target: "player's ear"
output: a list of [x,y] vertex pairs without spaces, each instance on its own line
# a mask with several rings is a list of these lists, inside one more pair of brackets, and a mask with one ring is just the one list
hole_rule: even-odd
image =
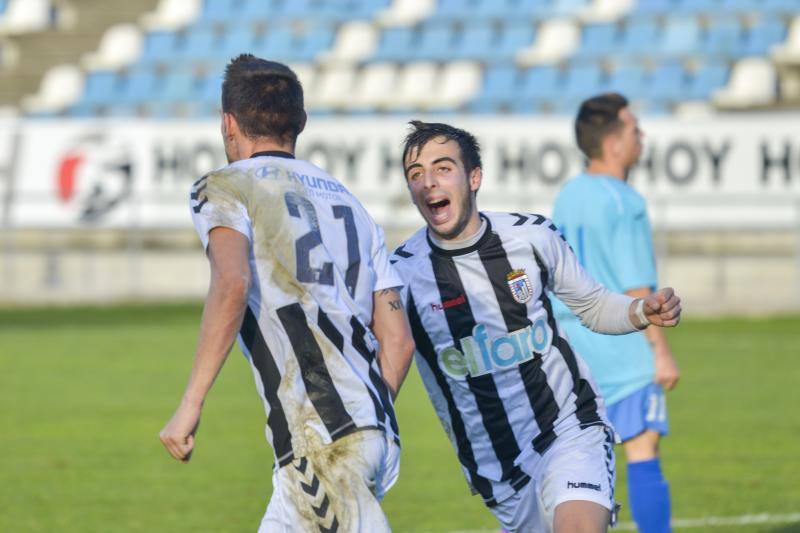
[[470,192],[477,192],[479,189],[482,182],[482,171],[481,167],[476,167],[470,172],[469,179]]
[[232,138],[236,135],[240,133],[240,129],[237,121],[233,114],[223,112],[222,117],[223,135],[227,137]]

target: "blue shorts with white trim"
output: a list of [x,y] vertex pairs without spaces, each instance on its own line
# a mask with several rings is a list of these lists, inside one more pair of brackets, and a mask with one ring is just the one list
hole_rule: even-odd
[[638,390],[621,400],[607,407],[607,415],[620,440],[624,442],[636,436],[649,429],[654,431],[665,437],[668,433],[668,426],[665,394],[661,386],[653,383]]

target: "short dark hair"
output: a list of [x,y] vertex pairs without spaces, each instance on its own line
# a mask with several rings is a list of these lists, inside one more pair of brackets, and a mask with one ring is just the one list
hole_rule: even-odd
[[443,136],[446,140],[454,140],[460,148],[461,160],[468,175],[474,168],[482,167],[479,144],[475,137],[467,131],[442,123],[428,123],[415,120],[408,123],[415,128],[406,137],[404,141],[404,147],[402,160],[404,165],[407,157],[414,148],[419,150],[432,139]]
[[614,93],[606,93],[585,100],[581,105],[576,118],[575,125],[576,140],[579,148],[589,160],[602,157],[602,142],[606,136],[617,131],[623,125],[618,113],[630,104],[622,94]]
[[234,116],[243,134],[249,137],[265,137],[294,142],[305,124],[306,116],[304,109],[303,89],[295,73],[286,65],[276,62],[265,60],[249,54],[240,54],[227,65],[222,86],[221,104],[223,112]]

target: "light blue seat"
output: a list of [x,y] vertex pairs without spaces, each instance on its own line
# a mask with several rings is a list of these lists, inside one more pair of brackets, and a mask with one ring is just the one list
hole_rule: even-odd
[[621,35],[619,53],[631,56],[639,56],[648,55],[654,48],[660,36],[661,32],[654,18],[650,17],[639,17],[630,19]]
[[[743,47],[743,55],[758,55],[763,56],[768,54],[773,46],[784,41],[787,33],[787,28],[781,19],[776,17],[769,16],[767,17],[761,17],[749,30],[745,35]],[[800,14],[800,4],[798,4],[798,11]]]
[[479,21],[475,21],[467,24],[464,28],[457,36],[456,43],[452,54],[453,59],[471,59],[487,61],[499,61],[499,59],[494,53],[494,48],[499,38],[492,25]]
[[617,46],[617,28],[615,24],[611,23],[602,23],[598,24],[590,24],[584,27],[581,36],[581,43],[575,58],[595,58],[612,54]]
[[519,97],[520,85],[519,70],[512,64],[501,64],[489,68],[485,71],[480,94],[469,104],[468,109],[474,112],[485,113],[495,112],[499,109],[510,108],[515,100]]
[[178,58],[183,61],[199,61],[210,58],[219,58],[224,57],[228,54],[225,49],[225,33],[210,25],[191,26],[186,33],[185,37],[178,50]]
[[126,75],[122,78],[117,103],[124,105],[135,105],[158,99],[163,86],[163,77],[157,75],[153,68],[140,67],[130,69]]
[[416,41],[417,37],[415,32],[412,28],[404,27],[391,27],[383,30],[380,37],[377,51],[369,60],[382,61],[402,61],[408,56],[412,47],[416,45]]
[[407,58],[417,60],[440,60],[445,61],[451,58],[456,47],[456,40],[457,34],[454,26],[450,21],[438,19],[422,25],[420,29],[419,38],[417,45],[407,51]]
[[740,57],[742,55],[744,42],[743,35],[743,29],[738,18],[733,16],[725,16],[721,15],[718,17],[713,17],[710,21],[708,29],[703,39],[699,48],[700,53],[707,55],[712,55],[730,58]]
[[561,17],[577,16],[579,12],[589,6],[590,2],[587,0],[554,0],[551,7],[551,15]]
[[518,51],[528,46],[533,43],[536,35],[535,28],[531,21],[523,19],[518,21],[508,21],[502,25],[498,39],[493,50],[493,55],[497,61],[501,61],[513,59]]
[[647,96],[648,80],[647,72],[639,65],[628,64],[619,67],[613,70],[607,81],[597,92],[616,92],[624,95],[630,99],[637,100]]
[[667,19],[662,37],[659,43],[658,49],[658,53],[671,57],[691,55],[700,51],[700,45],[701,32],[698,20],[695,16],[672,16]]
[[800,10],[797,0],[763,0],[761,7],[762,13],[768,13],[790,15],[797,15]]
[[139,64],[146,65],[168,62],[175,58],[179,41],[178,36],[175,32],[169,31],[155,31],[153,32],[148,32],[145,36],[142,53],[138,61]]
[[469,19],[473,13],[479,6],[481,0],[438,0],[436,9],[432,14],[430,20],[452,20]]
[[677,7],[680,0],[638,0],[635,5],[635,12],[638,13],[650,15],[659,15],[673,12]]
[[657,66],[652,73],[649,80],[649,86],[647,92],[648,99],[656,100],[677,101],[686,97],[687,91],[687,74],[680,62],[673,61],[669,61]]
[[105,104],[114,100],[118,95],[120,84],[118,73],[114,71],[93,71],[88,74],[86,78],[84,90],[80,100],[83,104],[92,105]]
[[559,69],[553,66],[538,66],[530,68],[523,72],[519,90],[519,96],[512,103],[512,108],[515,112],[524,113],[539,112],[543,106],[560,98],[563,90],[563,76]]
[[603,72],[599,65],[595,63],[587,63],[573,65],[566,73],[564,87],[562,92],[562,96],[567,99],[584,99],[601,91],[603,87]]
[[226,22],[230,20],[235,20],[238,16],[237,9],[242,3],[238,0],[204,0],[199,19],[200,21],[213,22]]
[[715,90],[723,87],[726,83],[728,78],[729,70],[727,63],[713,63],[700,66],[689,79],[688,88],[686,95],[686,99],[695,100],[707,100]]

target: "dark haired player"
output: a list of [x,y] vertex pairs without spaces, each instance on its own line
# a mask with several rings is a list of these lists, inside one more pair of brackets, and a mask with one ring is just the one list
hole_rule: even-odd
[[[615,92],[590,98],[581,105],[575,124],[576,140],[588,162],[586,170],[568,182],[559,193],[554,206],[553,219],[570,244],[587,272],[610,289],[637,297],[645,297],[656,289],[657,279],[651,232],[645,200],[627,183],[628,171],[637,163],[642,147],[642,132],[626,98]],[[605,398],[609,419],[621,441],[627,460],[627,474],[630,508],[640,533],[664,533],[670,531],[670,501],[668,485],[662,474],[658,450],[660,439],[668,430],[664,389],[671,390],[679,380],[679,372],[663,331],[658,328],[648,328],[642,333],[617,337],[601,335],[583,328],[571,312],[562,305],[555,308],[557,316],[575,347],[588,364]]]
[[222,90],[221,132],[229,165],[200,178],[193,186],[190,201],[193,220],[210,262],[211,276],[192,373],[179,408],[159,436],[172,457],[188,463],[195,444],[195,435],[203,402],[237,335],[255,376],[256,387],[268,414],[266,434],[275,452],[273,492],[259,531],[381,532],[390,528],[378,502],[397,478],[399,467],[399,441],[393,401],[410,365],[413,343],[397,289],[402,284],[389,263],[382,232],[355,198],[336,179],[311,163],[294,159],[295,142],[306,123],[302,86],[288,66],[242,54],[227,65]]
[[433,404],[461,462],[467,480],[508,532],[602,532],[611,523],[614,506],[614,463],[612,435],[607,423],[602,399],[585,363],[575,354],[556,323],[547,290],[555,292],[591,329],[612,334],[629,333],[650,325],[675,326],[680,318],[680,303],[672,289],[663,289],[642,299],[609,292],[585,273],[551,221],[536,214],[478,212],[475,198],[483,178],[478,144],[471,134],[448,125],[416,122],[406,140],[403,156],[404,171],[412,200],[427,223],[393,253],[392,260],[405,283],[404,296],[416,345],[418,367]]

